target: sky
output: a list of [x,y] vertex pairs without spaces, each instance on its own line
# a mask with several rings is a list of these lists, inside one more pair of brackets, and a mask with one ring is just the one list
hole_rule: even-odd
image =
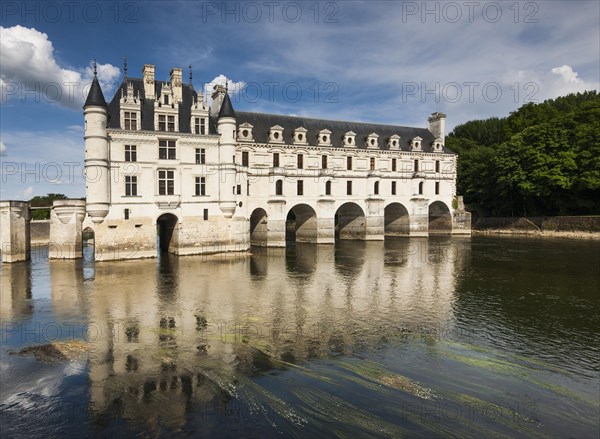
[[0,199],[25,199],[49,193],[63,193],[70,197],[85,197],[83,173],[84,154],[82,106],[93,75],[93,59],[97,62],[99,79],[107,101],[123,79],[123,57],[127,59],[127,77],[140,77],[144,63],[156,65],[156,79],[168,80],[171,67],[181,67],[187,83],[191,64],[195,90],[209,90],[214,83],[229,82],[234,107],[239,110],[424,127],[431,112],[446,112],[448,130],[469,120],[506,116],[528,102],[539,102],[577,91],[598,90],[600,78],[600,1],[307,1],[118,1],[6,1],[0,5]]

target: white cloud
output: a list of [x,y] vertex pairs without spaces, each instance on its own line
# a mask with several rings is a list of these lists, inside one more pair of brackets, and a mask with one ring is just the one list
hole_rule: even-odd
[[81,132],[63,130],[33,131],[21,131],[3,130],[2,139],[10,148],[10,161],[4,159],[0,171],[0,199],[13,199],[17,194],[20,199],[29,199],[28,190],[39,195],[57,191],[56,185],[60,183],[60,192],[70,197],[77,198],[85,195],[85,183],[83,178],[85,147]]
[[6,154],[7,148],[4,142],[0,141],[0,155],[3,156]]
[[18,192],[17,195],[20,198],[29,199],[33,193],[34,191],[33,187],[31,185],[23,190]]
[[243,81],[235,82],[228,78],[221,73],[208,83],[204,85],[204,90],[205,100],[209,105],[213,102],[211,96],[215,85],[223,85],[227,84],[228,91],[232,95],[239,93],[247,84]]
[[[93,78],[93,71],[92,64],[77,70],[61,67],[54,57],[54,47],[47,34],[40,32],[35,29],[17,25],[9,28],[0,27],[0,97],[3,103],[11,99],[19,99],[24,102],[51,103],[75,109],[81,109],[91,82]],[[120,69],[109,64],[98,64],[98,78],[105,94],[113,89],[120,74]]]
[[79,134],[83,133],[83,126],[79,125],[70,125],[66,127],[67,131],[68,131],[72,133],[79,133]]

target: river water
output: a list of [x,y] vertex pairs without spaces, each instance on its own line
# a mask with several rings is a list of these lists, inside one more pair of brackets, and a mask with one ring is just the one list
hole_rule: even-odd
[[[599,437],[600,388],[600,248],[598,242],[576,240],[434,237],[427,239],[391,239],[384,242],[341,241],[334,246],[292,245],[286,250],[253,249],[251,254],[175,257],[94,264],[86,259],[78,261],[49,261],[44,247],[34,249],[31,262],[1,266],[0,420],[2,437],[213,437],[217,438],[402,437]],[[58,355],[50,359],[17,353],[24,347],[61,341],[76,342],[82,339],[89,350],[71,361]]]

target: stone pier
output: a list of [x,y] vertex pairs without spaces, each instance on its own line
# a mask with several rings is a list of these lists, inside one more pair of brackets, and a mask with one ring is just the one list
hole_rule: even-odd
[[85,215],[86,203],[84,199],[66,199],[53,201],[53,206],[51,210],[51,218],[49,244],[49,259],[76,259],[82,257],[82,223]]
[[30,259],[30,222],[31,218],[30,213],[29,203],[21,201],[0,201],[0,250],[3,263],[11,263],[28,260]]
[[452,219],[452,234],[457,235],[471,235],[471,213],[465,210],[463,196],[457,196],[457,208],[453,210]]

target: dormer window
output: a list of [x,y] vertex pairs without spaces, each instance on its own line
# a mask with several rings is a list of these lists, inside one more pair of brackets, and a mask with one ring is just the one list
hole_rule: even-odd
[[206,126],[207,128],[206,118],[200,117],[195,117],[194,120],[194,133],[197,134],[203,135],[207,134],[207,131]]
[[436,138],[432,144],[434,153],[435,152],[442,152],[442,141],[440,138]]
[[396,134],[393,134],[388,140],[388,148],[392,150],[396,150],[400,149],[400,136]]
[[163,102],[165,105],[169,105],[169,97],[166,93],[164,96],[163,94]]
[[158,130],[161,131],[175,132],[175,116],[173,115],[158,115]]
[[283,143],[283,132],[284,128],[278,125],[271,127],[270,131],[269,140],[270,143]]
[[125,111],[124,114],[124,129],[127,130],[137,130],[137,113],[135,112],[131,112]]
[[331,131],[327,129],[324,129],[319,132],[317,139],[317,144],[320,146],[331,146]]
[[200,94],[197,98],[192,104],[190,108],[190,129],[193,134],[201,135],[205,135],[209,134],[209,130],[208,109],[202,101],[202,95]]
[[422,138],[418,136],[414,138],[413,138],[411,142],[411,149],[414,151],[419,151],[421,150],[421,146]]
[[252,125],[248,123],[244,123],[239,126],[238,131],[238,140],[243,141],[252,141],[254,140],[253,135],[253,125]]
[[375,133],[372,133],[368,135],[366,139],[365,138],[367,148],[377,148],[378,146],[378,141],[379,135]]
[[351,147],[356,146],[355,141],[356,132],[355,134],[353,131],[348,131],[350,132],[345,133],[344,138],[344,146],[346,146]]
[[306,136],[307,131],[304,127],[300,127],[295,130],[294,135],[294,142],[295,144],[306,145],[307,143],[307,134]]

